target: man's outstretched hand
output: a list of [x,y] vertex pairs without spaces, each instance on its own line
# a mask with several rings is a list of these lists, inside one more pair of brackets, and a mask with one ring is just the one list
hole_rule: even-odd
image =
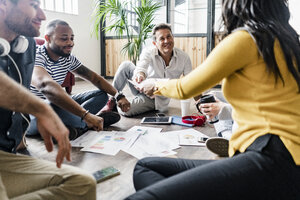
[[58,152],[56,158],[56,163],[58,168],[60,168],[65,158],[69,161],[71,161],[71,145],[69,139],[69,132],[60,119],[56,114],[51,108],[50,106],[46,109],[47,111],[43,113],[36,115],[37,121],[37,126],[40,133],[44,140],[45,145],[48,152],[51,152],[53,149],[53,143],[52,138],[53,136],[56,140],[58,144]]

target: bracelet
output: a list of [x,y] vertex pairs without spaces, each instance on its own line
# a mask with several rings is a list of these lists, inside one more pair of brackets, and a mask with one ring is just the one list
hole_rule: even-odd
[[89,110],[86,110],[82,117],[81,116],[81,120],[85,120],[84,119],[89,112]]
[[117,102],[122,98],[126,96],[121,92],[117,92],[115,96],[113,97],[115,98]]

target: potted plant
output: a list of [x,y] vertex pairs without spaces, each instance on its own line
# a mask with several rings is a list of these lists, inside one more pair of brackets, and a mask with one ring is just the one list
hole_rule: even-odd
[[95,8],[93,13],[94,19],[93,33],[98,37],[100,29],[100,24],[104,25],[104,22],[109,18],[110,22],[106,27],[102,26],[105,33],[112,31],[120,38],[125,35],[127,39],[127,43],[123,47],[121,51],[122,53],[127,54],[129,59],[135,64],[139,58],[142,47],[148,37],[154,26],[153,22],[155,13],[161,6],[160,4],[151,0],[141,0],[138,6],[132,5],[133,11],[136,13],[138,26],[134,26],[129,23],[128,18],[129,11],[126,9],[128,5],[133,3],[131,1],[109,0],[97,0]]

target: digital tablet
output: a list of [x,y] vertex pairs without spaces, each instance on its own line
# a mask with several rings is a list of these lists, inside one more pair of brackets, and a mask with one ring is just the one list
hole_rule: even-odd
[[141,122],[143,124],[171,124],[172,120],[172,117],[144,117]]

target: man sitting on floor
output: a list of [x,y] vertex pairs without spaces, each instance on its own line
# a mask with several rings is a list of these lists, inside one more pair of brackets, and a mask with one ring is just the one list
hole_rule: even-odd
[[[130,104],[126,98],[121,94],[107,81],[102,77],[81,64],[81,62],[74,56],[70,54],[74,45],[74,35],[72,29],[65,21],[59,20],[52,20],[46,27],[46,33],[45,37],[46,41],[45,45],[38,47],[31,85],[31,91],[38,96],[48,101],[67,127],[71,130],[70,139],[74,139],[87,130],[91,128],[98,131],[103,129],[103,128],[119,121],[120,117],[115,107],[115,111],[99,112],[106,105],[108,98],[107,93],[116,98],[118,102],[117,102],[122,111],[126,112],[130,109]],[[60,84],[62,84],[68,71],[69,73],[70,71],[89,81],[100,89],[78,94],[71,97],[61,88]],[[31,125],[27,135],[34,135],[38,134],[35,117],[32,117]]]
[[[35,48],[35,43],[33,38],[40,34],[39,29],[42,21],[45,20],[45,15],[40,7],[40,0],[0,0],[0,107],[0,200],[17,199],[27,200],[64,199],[69,199],[76,200],[83,199],[96,200],[96,182],[92,176],[77,168],[61,164],[65,158],[70,161],[71,146],[68,137],[68,130],[48,104],[47,104],[29,92],[26,88],[29,88],[32,72],[34,66]],[[53,151],[52,136],[56,139],[58,146],[56,160],[56,168],[55,163],[38,159],[28,156],[16,154],[17,149],[22,140],[23,134],[28,126],[28,116],[25,114],[31,114],[35,116],[37,120],[39,130],[44,139],[45,146],[48,151]]]
[[174,46],[174,38],[170,26],[167,24],[161,23],[163,24],[157,24],[153,29],[152,35],[153,39],[153,47],[144,49],[136,66],[131,62],[123,62],[119,67],[116,73],[113,81],[113,85],[118,91],[122,91],[127,82],[131,91],[131,92],[135,97],[131,102],[130,110],[126,112],[119,112],[122,114],[129,117],[149,111],[156,110],[163,112],[167,110],[170,99],[165,97],[158,96],[154,99],[146,96],[145,94],[138,91],[128,80],[132,79],[139,83],[148,78],[156,78],[169,79],[178,78],[182,75],[186,75],[192,71],[192,65],[189,56],[184,52]]

